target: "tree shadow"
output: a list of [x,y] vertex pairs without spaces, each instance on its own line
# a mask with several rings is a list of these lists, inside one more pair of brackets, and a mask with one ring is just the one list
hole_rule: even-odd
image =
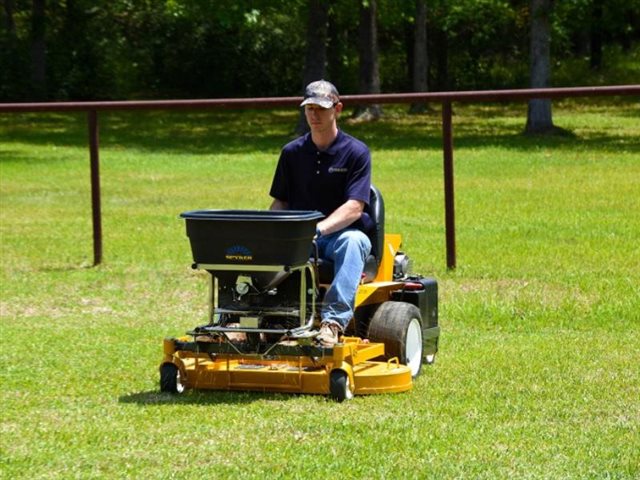
[[[245,153],[260,150],[272,150],[276,152],[291,138],[290,130],[293,125],[289,115],[264,112],[243,111],[199,112],[100,112],[99,117],[99,136],[100,148],[117,150],[132,149],[160,152],[170,152],[200,154],[231,153]],[[14,114],[0,116],[0,130],[5,141],[30,144],[88,148],[88,128],[85,114],[60,115],[56,114]],[[8,156],[4,150],[3,156]]]
[[[626,136],[615,130],[599,130],[581,134],[559,128],[553,135],[524,135],[524,125],[498,129],[494,126],[473,124],[463,120],[457,124],[454,119],[453,132],[453,142],[454,150],[498,147],[516,151],[527,151],[545,148],[560,150],[575,150],[575,149],[607,152],[622,150],[630,152],[640,152],[640,136]],[[442,134],[432,128],[403,127],[398,125],[385,125],[382,120],[365,129],[361,126],[351,129],[350,133],[366,142],[374,154],[386,150],[431,150],[437,152],[443,152]]]
[[[284,144],[292,139],[298,116],[297,110],[226,110],[222,111],[196,111],[104,112],[99,113],[100,135],[100,147],[102,151],[116,151],[133,149],[151,152],[184,153],[199,155],[256,153],[261,152],[271,153],[276,156]],[[523,135],[526,114],[520,104],[484,104],[459,106],[453,117],[453,136],[454,148],[498,147],[524,151],[532,148],[589,149],[596,151],[609,151],[621,148],[634,152],[640,151],[640,140],[638,136],[623,135],[616,129],[602,127],[577,134],[565,130],[563,135]],[[366,142],[374,153],[386,150],[442,150],[442,129],[440,112],[433,110],[423,115],[409,115],[397,108],[388,110],[384,117],[375,122],[352,124],[342,123],[344,130]],[[88,150],[88,128],[85,114],[16,114],[0,115],[0,129],[6,146],[12,142],[27,144],[77,147]],[[23,153],[0,149],[0,161],[43,162],[44,158],[32,159]],[[640,118],[638,109],[627,106],[615,114]],[[592,110],[598,111],[604,107],[596,105]],[[501,118],[510,118],[507,123]]]

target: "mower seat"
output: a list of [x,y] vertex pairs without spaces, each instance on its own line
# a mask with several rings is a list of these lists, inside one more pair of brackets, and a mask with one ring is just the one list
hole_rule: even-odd
[[[382,258],[384,245],[384,202],[380,191],[373,185],[371,185],[369,204],[365,206],[364,212],[368,214],[374,224],[367,233],[372,245],[371,251],[366,259],[363,274],[363,282],[366,283],[372,282],[376,276]],[[318,266],[320,284],[321,282],[327,284],[332,282],[334,275],[334,263],[325,259],[318,259]]]

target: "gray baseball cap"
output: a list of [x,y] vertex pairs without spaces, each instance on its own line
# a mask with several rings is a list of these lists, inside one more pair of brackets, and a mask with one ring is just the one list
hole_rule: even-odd
[[311,83],[305,88],[304,101],[299,105],[302,106],[312,104],[318,105],[325,109],[332,108],[335,104],[339,102],[339,94],[335,86],[330,82],[323,80],[319,80]]

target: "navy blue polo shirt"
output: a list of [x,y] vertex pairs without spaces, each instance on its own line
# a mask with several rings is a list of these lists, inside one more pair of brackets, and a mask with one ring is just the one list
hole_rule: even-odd
[[[369,149],[363,142],[339,130],[336,138],[326,151],[319,151],[313,142],[309,132],[286,145],[282,150],[272,183],[270,194],[273,198],[286,202],[291,210],[317,210],[327,216],[347,201],[352,199],[369,203],[371,179],[371,161]],[[362,219],[355,226],[366,231],[372,226],[372,220],[364,213]]]

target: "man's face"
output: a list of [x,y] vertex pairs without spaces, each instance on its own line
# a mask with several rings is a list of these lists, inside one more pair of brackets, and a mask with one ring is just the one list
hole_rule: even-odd
[[314,104],[309,104],[305,105],[305,116],[311,130],[318,133],[326,131],[333,128],[342,109],[342,103],[337,103],[331,108],[326,109]]

